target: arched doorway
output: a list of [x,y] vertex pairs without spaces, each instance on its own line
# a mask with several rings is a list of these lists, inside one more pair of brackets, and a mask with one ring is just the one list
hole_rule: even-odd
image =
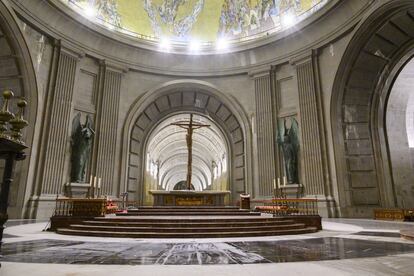
[[386,135],[388,147],[389,159],[392,177],[395,206],[401,208],[414,208],[414,92],[414,60],[412,57],[408,63],[404,65],[393,83],[388,98],[385,111],[386,129]]
[[[33,186],[33,176],[36,151],[33,143],[36,132],[38,128],[35,124],[36,120],[38,103],[38,90],[34,67],[32,61],[29,50],[22,32],[19,27],[17,17],[12,9],[6,1],[0,1],[0,58],[1,62],[0,69],[0,94],[6,89],[10,89],[15,93],[15,98],[12,102],[11,106],[15,107],[15,102],[18,97],[23,97],[27,100],[28,105],[25,111],[25,117],[28,121],[29,125],[25,130],[23,139],[29,148],[25,151],[28,157],[22,162],[17,162],[15,170],[15,177],[10,190],[8,214],[10,218],[19,218],[23,216],[25,206],[31,194],[31,190]],[[3,175],[1,168],[0,175]]]
[[[180,127],[172,124],[179,122],[189,123],[190,119],[190,113],[180,113],[167,118],[154,128],[149,137],[145,151],[146,155],[144,179],[144,193],[145,197],[144,204],[148,205],[152,205],[152,197],[148,192],[152,190],[163,190],[167,191],[178,190],[187,190],[187,185],[186,180],[187,174],[188,152],[186,138],[187,131]],[[203,115],[193,114],[193,123],[209,126],[194,130],[192,138],[192,189],[198,191],[210,190],[219,191],[229,191],[228,171],[227,168],[229,154],[228,143],[223,132],[220,128],[212,119]]]
[[[221,132],[222,140],[226,140],[228,156],[224,156],[228,161],[226,169],[226,176],[228,180],[227,186],[231,193],[230,205],[238,200],[239,194],[250,190],[251,166],[251,145],[251,133],[248,119],[235,99],[230,99],[213,86],[205,82],[190,80],[182,80],[165,84],[149,92],[135,103],[131,109],[126,123],[124,140],[126,145],[124,152],[125,170],[123,174],[125,178],[121,180],[121,190],[128,191],[130,200],[137,200],[140,204],[145,203],[146,192],[144,188],[145,174],[147,165],[146,150],[150,142],[151,135],[156,126],[161,125],[174,115],[181,114],[198,114],[199,118],[204,118],[217,127],[217,131]],[[201,168],[199,175],[202,175]]]
[[394,188],[391,173],[385,128],[385,122],[386,104],[393,81],[398,73],[409,58],[410,52],[414,47],[414,3],[410,1],[400,1],[391,1],[375,11],[358,26],[343,57],[334,82],[331,109],[331,117],[337,176],[339,204],[341,216],[360,217],[372,217],[373,209],[380,207],[396,207]]

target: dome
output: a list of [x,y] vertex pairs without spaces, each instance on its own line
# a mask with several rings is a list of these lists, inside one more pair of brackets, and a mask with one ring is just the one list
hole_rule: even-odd
[[112,31],[149,42],[154,42],[161,51],[169,51],[173,47],[184,47],[190,52],[195,52],[214,47],[217,51],[225,51],[229,45],[251,42],[280,32],[289,28],[313,14],[331,0],[98,0],[59,0],[83,17]]

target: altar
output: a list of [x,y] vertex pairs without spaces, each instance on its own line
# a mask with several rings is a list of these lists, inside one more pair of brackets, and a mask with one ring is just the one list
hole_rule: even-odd
[[225,206],[225,196],[230,194],[230,191],[205,191],[183,190],[168,191],[160,190],[151,190],[150,192],[154,199],[154,206]]

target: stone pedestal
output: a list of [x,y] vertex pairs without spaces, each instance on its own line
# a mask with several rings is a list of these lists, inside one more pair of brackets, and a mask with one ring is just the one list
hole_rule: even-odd
[[303,197],[304,193],[304,188],[302,184],[289,184],[287,185],[281,186],[280,189],[283,195],[286,195],[287,198],[299,198]]
[[91,187],[89,183],[88,183],[67,183],[64,188],[64,193],[66,197],[72,198],[87,198],[89,195],[90,197]]

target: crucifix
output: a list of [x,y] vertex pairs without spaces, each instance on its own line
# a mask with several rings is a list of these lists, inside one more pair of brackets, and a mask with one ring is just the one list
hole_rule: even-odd
[[190,119],[189,123],[185,122],[179,122],[170,124],[173,125],[178,126],[180,127],[187,130],[186,139],[188,152],[187,173],[186,184],[187,182],[187,190],[191,190],[192,169],[192,144],[193,140],[192,139],[193,131],[200,128],[205,127],[210,127],[210,125],[202,124],[193,122],[193,114],[190,114]]

